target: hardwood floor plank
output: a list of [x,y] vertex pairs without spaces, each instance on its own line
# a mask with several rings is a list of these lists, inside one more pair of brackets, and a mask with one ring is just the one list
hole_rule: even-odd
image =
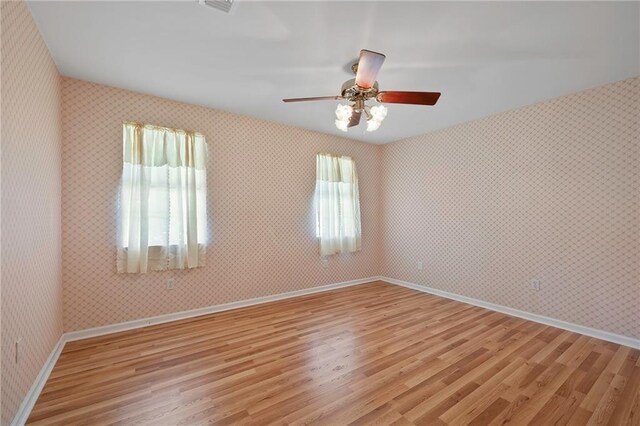
[[498,398],[489,406],[487,408],[471,421],[467,424],[473,426],[482,426],[486,425],[493,419],[501,413],[509,404],[507,400],[500,398]]
[[383,282],[372,283],[67,343],[28,420],[29,425],[151,425],[156,426],[213,424],[254,425],[276,424],[307,425],[396,425],[575,424],[640,425],[640,351]]
[[618,404],[622,390],[625,386],[627,381],[626,377],[620,375],[616,375],[611,382],[609,387],[600,399],[598,404],[595,408],[592,416],[587,424],[588,425],[603,425],[607,424],[615,409]]
[[634,369],[619,398],[620,402],[612,414],[610,419],[609,424],[614,425],[631,425],[633,424],[640,425],[640,367],[634,365]]

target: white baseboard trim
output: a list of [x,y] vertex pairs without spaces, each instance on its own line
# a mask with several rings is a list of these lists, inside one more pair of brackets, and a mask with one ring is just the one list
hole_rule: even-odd
[[26,422],[41,392],[63,349],[66,342],[64,333],[54,347],[24,399],[17,412],[11,424],[13,426],[23,426]]
[[520,310],[448,292],[397,279],[382,276],[379,279],[386,282],[404,287],[458,301],[513,316],[555,327],[633,348],[640,349],[640,340],[633,338],[568,322],[553,318]]
[[225,304],[211,306],[185,311],[167,314],[99,327],[66,333],[66,341],[73,341],[115,333],[184,319],[255,305],[301,296],[367,283],[381,279],[379,276],[370,277],[315,287],[267,296],[233,302]]

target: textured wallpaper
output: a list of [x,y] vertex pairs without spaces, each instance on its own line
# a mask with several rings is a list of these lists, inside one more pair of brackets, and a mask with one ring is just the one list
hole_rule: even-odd
[[[378,146],[67,78],[61,79],[24,2],[1,2],[2,47],[1,80],[2,114],[1,192],[2,273],[2,396],[0,424],[9,423],[63,330],[71,331],[383,274],[392,277],[640,339],[640,222],[639,155],[640,77],[594,89],[383,146]],[[209,146],[208,181],[208,251],[206,267],[185,271],[152,272],[141,276],[116,274],[117,205],[122,156],[121,124],[124,119],[199,131],[206,135]],[[357,162],[362,212],[362,252],[331,257],[326,268],[320,263],[312,209],[316,152],[350,155]],[[22,358],[15,364],[14,343],[22,337]],[[175,278],[175,290],[165,290],[166,279]],[[533,279],[540,281],[540,291],[528,289]]]
[[[9,425],[24,397],[62,333],[61,246],[60,214],[61,202],[61,143],[60,78],[57,70],[24,2],[2,2],[0,8],[2,56],[1,61],[1,136],[2,142],[1,165],[1,233],[2,237],[1,272],[2,289],[1,312],[2,339],[1,346],[2,368],[1,425]],[[22,337],[21,359],[15,363],[15,341]]]
[[[207,108],[172,101],[72,79],[63,79],[63,187],[62,206],[64,309],[65,332],[301,289],[378,275],[380,262],[379,189],[380,147],[342,138],[271,123]],[[143,275],[116,274],[117,199],[122,167],[122,135],[121,124],[124,119],[165,126],[191,129],[205,134],[209,146],[208,189],[209,243],[205,267],[184,271],[151,272]],[[327,269],[321,264],[315,232],[312,204],[315,182],[315,155],[319,151],[353,156],[358,168],[362,217],[362,252],[331,257]],[[165,290],[165,284],[168,277],[176,277],[175,290]]]
[[[383,146],[383,275],[623,335],[640,338],[640,213],[639,209],[640,77],[638,77]],[[529,290],[529,282],[535,279],[540,281],[540,291]],[[418,261],[424,262],[424,270],[418,270]]]

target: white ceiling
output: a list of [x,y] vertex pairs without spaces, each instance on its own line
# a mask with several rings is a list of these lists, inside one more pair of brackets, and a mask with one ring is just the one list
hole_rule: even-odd
[[[178,2],[29,2],[31,10],[61,73],[68,76],[324,132],[375,143],[385,143],[640,74],[640,2],[408,2],[250,2],[237,0],[231,15],[199,5],[195,0]],[[281,98],[336,95],[344,81],[353,77],[347,71],[362,47],[387,54],[387,59],[378,77],[381,90],[442,91],[442,95],[436,107],[389,105],[388,117],[377,132],[367,133],[363,124],[345,134],[334,128],[335,101],[283,104]]]

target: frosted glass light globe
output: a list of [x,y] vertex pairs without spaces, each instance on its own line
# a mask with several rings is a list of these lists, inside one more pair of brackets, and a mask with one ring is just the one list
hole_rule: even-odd
[[345,132],[348,130],[348,126],[349,122],[348,119],[346,120],[335,120],[335,124],[338,129],[344,132]]
[[382,122],[386,116],[387,114],[387,108],[383,105],[377,105],[370,108],[370,113],[373,119],[377,121]]
[[341,121],[348,121],[351,117],[353,112],[353,108],[349,105],[343,104],[338,104],[336,110],[336,118]]
[[377,130],[380,126],[381,125],[381,121],[379,121],[373,118],[372,118],[367,121],[367,128],[366,130],[370,132]]

